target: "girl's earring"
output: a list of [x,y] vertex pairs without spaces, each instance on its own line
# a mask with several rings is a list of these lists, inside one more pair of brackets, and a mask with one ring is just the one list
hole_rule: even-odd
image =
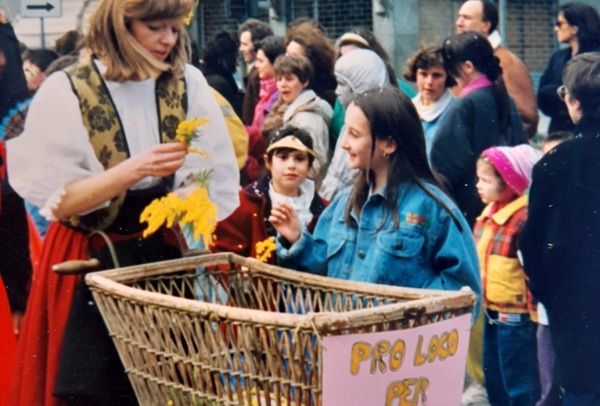
[[384,158],[388,159],[389,158],[389,154],[385,151],[382,152]]

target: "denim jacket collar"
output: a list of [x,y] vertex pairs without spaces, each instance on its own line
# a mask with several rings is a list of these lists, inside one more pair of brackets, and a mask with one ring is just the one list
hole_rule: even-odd
[[[384,185],[379,191],[374,193],[370,193],[366,201],[363,206],[363,213],[366,206],[373,202],[377,202],[380,200],[385,200],[387,199],[386,195],[387,185]],[[408,188],[408,183],[405,182],[399,185],[398,196],[398,204],[402,204],[401,203]],[[360,220],[355,212],[351,210],[351,216],[358,225]],[[345,220],[342,212],[342,217],[339,221],[344,223]]]

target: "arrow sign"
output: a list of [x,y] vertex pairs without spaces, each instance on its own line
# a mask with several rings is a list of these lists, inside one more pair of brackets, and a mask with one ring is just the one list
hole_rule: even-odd
[[44,10],[49,11],[55,8],[55,6],[49,3],[44,4],[46,5],[28,5],[25,7],[29,10]]
[[62,0],[21,0],[21,17],[26,18],[37,18],[62,17]]

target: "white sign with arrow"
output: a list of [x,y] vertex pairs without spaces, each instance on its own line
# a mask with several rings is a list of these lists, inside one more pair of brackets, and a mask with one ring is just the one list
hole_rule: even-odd
[[37,18],[62,17],[62,0],[21,0],[21,17],[26,18]]

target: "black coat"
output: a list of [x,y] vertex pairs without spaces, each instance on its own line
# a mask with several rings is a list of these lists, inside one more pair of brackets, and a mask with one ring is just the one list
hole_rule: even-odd
[[[548,134],[555,131],[574,131],[576,125],[572,122],[565,104],[558,96],[557,91],[558,87],[562,85],[562,74],[565,66],[572,57],[571,52],[571,48],[564,48],[554,52],[549,61],[548,65],[541,78],[538,87],[537,101],[539,109],[546,115],[551,118],[548,130]],[[586,51],[580,51],[580,53],[585,52],[599,52],[600,48],[593,48]]]
[[449,108],[441,120],[432,145],[431,158],[432,167],[445,178],[451,195],[471,226],[474,224],[476,217],[480,215],[484,206],[476,192],[476,162],[481,153],[489,147],[503,145],[513,146],[528,142],[520,116],[512,97],[510,101],[510,120],[508,129],[504,135],[499,125],[496,103],[492,87],[486,87],[474,91],[457,99]]
[[[0,243],[0,272],[7,294],[10,306],[13,312],[17,311],[24,312],[27,303],[28,293],[32,272],[29,247],[29,236],[26,212],[23,200],[10,186],[7,179],[0,183],[1,194],[0,203],[0,235],[2,239]],[[1,165],[5,164],[3,156]]]
[[600,394],[600,375],[597,370],[600,359],[600,108],[595,119],[583,118],[576,127],[576,138],[561,144],[541,159],[534,168],[532,186],[530,191],[528,219],[520,237],[520,246],[524,260],[524,269],[530,279],[530,289],[534,296],[544,304],[548,312],[552,337],[565,389],[570,392]]
[[230,103],[238,117],[242,117],[242,111],[243,95],[239,90],[236,82],[232,74],[223,70],[205,67],[203,73],[209,85],[218,92]]
[[6,60],[5,68],[0,73],[0,124],[10,109],[15,107],[17,103],[26,99],[29,97],[29,93],[25,76],[23,71],[18,40],[11,25],[7,24],[0,24],[0,52],[3,53]]
[[562,85],[562,73],[566,64],[571,58],[571,48],[566,48],[558,50],[552,54],[547,67],[540,79],[537,97],[538,107],[543,113],[551,118],[548,130],[548,134],[555,131],[573,131],[575,126],[568,113],[565,103],[559,97],[557,93],[557,88]]

